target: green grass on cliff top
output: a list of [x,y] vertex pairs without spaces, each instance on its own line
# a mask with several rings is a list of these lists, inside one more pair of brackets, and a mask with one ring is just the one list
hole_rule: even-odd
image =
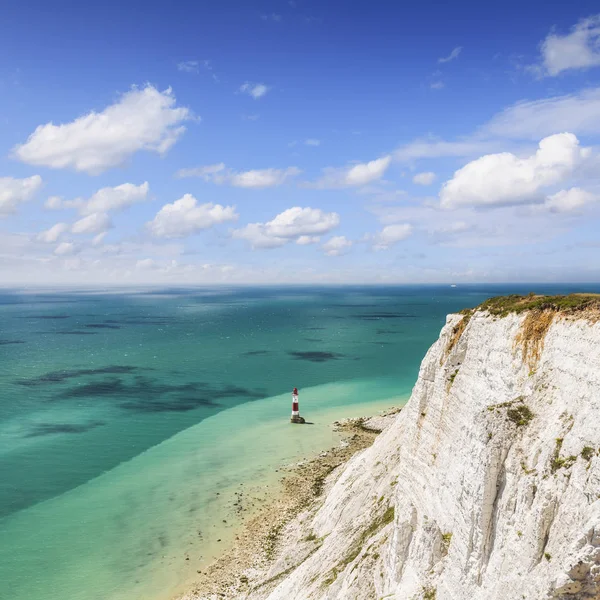
[[500,296],[491,298],[485,301],[473,310],[478,310],[487,311],[494,315],[504,316],[511,313],[519,313],[532,310],[551,310],[556,312],[573,313],[591,309],[600,309],[600,294],[577,294],[550,296],[537,295],[533,293],[526,296],[516,295]]

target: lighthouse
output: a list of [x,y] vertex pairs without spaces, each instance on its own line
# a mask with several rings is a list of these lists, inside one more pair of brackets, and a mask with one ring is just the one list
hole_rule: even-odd
[[305,422],[304,418],[300,417],[299,409],[298,396],[298,392],[297,388],[294,388],[292,394],[292,406],[291,423],[301,424]]

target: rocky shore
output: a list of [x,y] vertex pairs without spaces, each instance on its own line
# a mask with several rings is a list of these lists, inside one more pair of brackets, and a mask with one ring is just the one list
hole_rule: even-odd
[[249,594],[267,595],[274,586],[303,560],[318,549],[322,541],[309,534],[296,541],[296,560],[289,565],[289,557],[282,558],[279,551],[282,541],[297,537],[302,529],[301,523],[309,519],[319,508],[327,491],[342,471],[341,467],[353,456],[373,443],[377,435],[390,425],[400,408],[392,408],[376,416],[336,421],[332,426],[344,436],[338,446],[321,453],[316,457],[285,468],[281,492],[267,502],[244,526],[236,537],[235,544],[205,570],[199,571],[193,589],[179,600],[243,599]]

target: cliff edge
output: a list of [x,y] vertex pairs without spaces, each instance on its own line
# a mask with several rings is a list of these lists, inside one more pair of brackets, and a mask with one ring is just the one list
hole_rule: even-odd
[[332,475],[322,503],[293,522],[281,533],[277,558],[266,573],[250,575],[252,582],[244,597],[259,600],[370,599],[425,600],[600,599],[600,300],[595,296],[543,297],[532,296],[490,299],[478,308],[449,316],[441,334],[425,356],[409,403],[369,448],[353,457],[341,473]]

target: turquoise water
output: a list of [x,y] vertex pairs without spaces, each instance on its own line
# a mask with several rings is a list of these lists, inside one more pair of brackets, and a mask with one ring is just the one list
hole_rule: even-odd
[[[0,294],[0,589],[11,600],[166,599],[180,591],[206,563],[230,542],[241,520],[261,503],[264,484],[276,489],[278,467],[338,442],[328,424],[338,417],[372,412],[408,397],[421,360],[449,312],[479,303],[487,296],[514,291],[571,291],[550,286],[494,287],[266,288],[170,290],[109,293],[8,291]],[[315,425],[306,428],[288,425],[291,387],[300,388],[300,412]],[[244,510],[234,503],[244,489]]]

